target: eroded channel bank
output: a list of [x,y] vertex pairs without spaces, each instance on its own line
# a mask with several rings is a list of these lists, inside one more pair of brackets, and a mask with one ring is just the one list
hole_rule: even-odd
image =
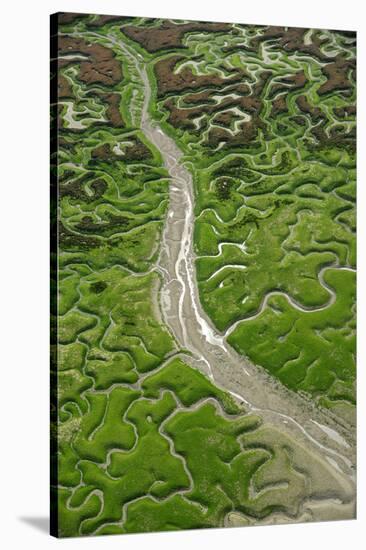
[[[161,253],[155,269],[161,273],[160,305],[164,321],[174,335],[180,347],[188,352],[184,359],[200,369],[220,386],[230,392],[250,410],[259,414],[267,424],[275,426],[295,441],[300,442],[313,452],[315,466],[317,462],[325,460],[344,488],[348,507],[351,494],[354,490],[355,464],[354,435],[334,422],[331,416],[320,411],[311,403],[283,388],[260,369],[237,354],[226,342],[224,336],[217,332],[201,308],[195,276],[193,244],[194,210],[194,196],[192,176],[182,162],[182,152],[171,138],[165,134],[156,122],[151,119],[148,108],[151,96],[151,88],[146,66],[141,56],[126,43],[112,35],[100,36],[96,33],[89,34],[110,42],[111,47],[118,49],[133,62],[144,86],[144,99],[142,108],[140,126],[149,141],[159,150],[171,177],[169,208],[162,238]],[[331,508],[334,504],[334,499],[328,504]],[[335,498],[342,501],[342,494]]]

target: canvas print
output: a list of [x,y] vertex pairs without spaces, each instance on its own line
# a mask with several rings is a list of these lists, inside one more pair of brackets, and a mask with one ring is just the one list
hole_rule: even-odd
[[351,519],[355,517],[356,373],[355,368],[356,190],[356,34],[352,31],[69,13],[51,15],[51,534],[65,537]]

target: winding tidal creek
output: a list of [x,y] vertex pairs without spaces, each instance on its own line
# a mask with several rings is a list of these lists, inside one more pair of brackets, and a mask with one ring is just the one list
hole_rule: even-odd
[[[337,424],[330,415],[318,409],[311,402],[279,385],[261,369],[238,354],[226,343],[225,335],[218,332],[203,311],[200,302],[195,273],[195,257],[193,245],[194,213],[194,185],[192,176],[183,161],[183,154],[176,144],[151,117],[148,109],[151,97],[151,85],[143,58],[126,43],[111,34],[100,38],[108,40],[114,49],[123,53],[135,67],[144,87],[144,97],[140,121],[140,126],[146,137],[159,151],[170,176],[169,204],[162,239],[160,256],[154,269],[160,273],[162,281],[159,293],[159,303],[163,320],[173,335],[184,356],[184,360],[210,377],[214,383],[231,393],[239,401],[244,404],[248,412],[254,412],[263,418],[264,422],[279,429],[290,438],[303,444],[314,456],[315,461],[327,461],[329,468],[339,476],[340,484],[345,487],[345,492],[348,496],[354,492],[355,474],[355,447],[354,436]],[[98,33],[89,33],[95,37]]]

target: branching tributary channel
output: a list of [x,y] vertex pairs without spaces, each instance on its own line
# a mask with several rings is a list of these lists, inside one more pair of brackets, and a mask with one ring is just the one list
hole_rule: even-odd
[[108,41],[115,51],[120,51],[135,67],[144,87],[144,97],[140,122],[140,126],[147,138],[160,152],[171,178],[169,203],[159,259],[155,268],[162,276],[163,281],[160,291],[160,305],[164,321],[174,335],[180,347],[187,351],[186,361],[201,370],[217,384],[228,391],[246,405],[247,409],[257,413],[268,423],[276,426],[295,440],[301,441],[316,454],[326,459],[344,478],[355,478],[354,437],[311,403],[274,382],[265,372],[237,354],[226,342],[224,336],[215,331],[210,321],[204,313],[200,304],[195,274],[193,243],[194,211],[194,196],[192,175],[181,161],[183,154],[174,141],[164,133],[157,123],[151,119],[148,108],[151,96],[151,87],[144,60],[129,44],[111,34],[86,33],[92,37]]

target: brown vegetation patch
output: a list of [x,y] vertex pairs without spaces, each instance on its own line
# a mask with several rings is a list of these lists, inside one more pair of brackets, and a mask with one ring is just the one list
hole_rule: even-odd
[[304,44],[304,38],[309,29],[290,27],[271,26],[266,28],[265,27],[263,34],[252,38],[250,42],[251,48],[257,50],[260,43],[270,40],[275,40],[279,48],[289,52],[293,52],[298,51],[308,55],[313,56],[322,61],[329,61],[329,58],[321,51],[320,47],[328,41],[328,38],[319,38],[316,31],[313,33],[310,44]]
[[296,103],[302,112],[310,116],[312,123],[316,125],[311,130],[312,135],[314,136],[320,148],[334,146],[336,147],[347,148],[354,152],[356,145],[355,139],[356,141],[355,129],[347,131],[341,126],[336,126],[332,127],[328,135],[325,129],[327,123],[327,119],[320,108],[310,104],[306,96],[302,95],[296,99]]
[[333,111],[336,116],[340,118],[344,118],[357,115],[356,114],[356,106],[354,105],[346,105],[348,106],[338,107],[334,108]]
[[185,105],[194,105],[211,104],[215,104],[215,99],[211,98],[212,94],[218,91],[210,89],[211,90],[204,90],[199,92],[184,94],[183,99]]
[[86,203],[90,203],[102,197],[107,188],[107,185],[104,180],[100,178],[96,179],[90,183],[89,187],[92,191],[91,195],[87,193],[85,189],[85,185],[90,179],[94,177],[93,175],[87,174],[75,180],[64,183],[60,183],[59,190],[59,194],[60,198],[67,196],[73,199],[80,200]]
[[63,13],[63,12],[58,14],[58,22],[60,25],[73,23],[74,22],[79,19],[84,19],[90,16],[88,15],[90,14],[76,13]]
[[349,60],[345,59],[342,55],[338,55],[333,61],[322,68],[322,72],[329,79],[319,87],[317,94],[322,95],[337,90],[349,90],[353,88],[353,86],[349,78],[349,73],[352,72],[355,79],[355,73],[356,63],[354,59]]
[[113,23],[124,22],[129,21],[134,19],[132,17],[124,16],[103,15],[99,15],[96,19],[87,23],[88,28],[89,27],[94,27],[98,28],[108,23]]
[[183,100],[186,105],[201,105],[204,103],[211,104],[215,104],[216,100],[211,97],[212,95],[229,94],[230,92],[234,92],[238,95],[248,96],[251,92],[250,88],[247,84],[243,83],[235,83],[232,85],[225,86],[225,90],[210,89],[197,92],[188,93],[183,96]]
[[193,129],[194,125],[191,120],[203,114],[208,112],[207,107],[201,105],[197,107],[190,108],[184,109],[177,108],[173,99],[169,99],[164,102],[164,107],[169,111],[168,122],[176,128],[187,129]]
[[[329,137],[324,130],[323,126],[317,126],[312,130],[313,135],[317,139],[319,148],[338,147],[347,149],[352,152],[355,152],[356,148],[356,129],[354,128],[347,132],[342,126],[333,127],[330,131]],[[317,148],[317,145],[312,148]]]
[[[124,22],[133,20],[133,17],[123,16],[103,15],[99,15],[95,14],[97,18],[94,20],[86,22],[86,26],[93,28],[98,28],[108,23],[115,22]],[[73,23],[78,20],[83,19],[89,18],[92,14],[77,13],[62,13],[64,12],[58,14],[58,23],[61,25]]]
[[100,98],[103,102],[107,104],[106,116],[111,125],[116,128],[121,128],[125,126],[124,122],[119,109],[121,98],[119,93],[113,92],[101,92],[93,92],[93,95]]
[[62,74],[58,74],[58,98],[60,99],[73,98],[74,96],[70,83]]
[[99,83],[108,86],[113,86],[122,80],[122,73],[120,61],[116,60],[113,51],[99,44],[95,44],[89,43],[82,39],[68,36],[61,36],[59,39],[59,55],[72,54],[76,54],[81,53],[89,58],[86,60],[61,60],[64,66],[76,63],[80,64],[79,79],[86,84],[95,84]]
[[[224,125],[226,120],[229,128],[234,115],[227,110],[233,107],[239,107],[243,112],[247,112],[254,116],[261,111],[262,103],[260,99],[252,96],[246,96],[237,98],[225,98],[221,103],[207,103],[196,107],[184,108],[180,108],[176,107],[175,100],[171,97],[164,102],[164,106],[169,112],[168,122],[176,128],[187,129],[195,127],[191,120],[205,113],[209,115],[217,113],[215,120]],[[209,93],[217,93],[214,90]],[[209,98],[208,94],[205,98]]]
[[169,93],[183,91],[189,89],[195,89],[205,87],[218,87],[242,80],[242,75],[239,71],[232,76],[227,78],[223,78],[218,75],[195,75],[190,68],[186,67],[178,73],[173,72],[177,62],[185,58],[179,55],[175,55],[161,60],[156,63],[154,68],[158,87],[158,96],[161,97]]
[[73,142],[67,141],[64,136],[59,136],[58,143],[59,147],[62,149],[67,150],[74,154],[75,152],[75,143]]
[[313,123],[317,123],[317,122],[321,121],[325,122],[325,118],[323,113],[321,109],[310,104],[306,96],[302,95],[296,98],[296,103],[300,110],[304,113],[309,115]]
[[[106,116],[108,120],[113,127],[120,128],[125,126],[124,122],[119,109],[120,101],[120,94],[116,92],[111,92],[93,91],[92,95],[101,99],[105,103],[107,104],[106,112]],[[79,103],[73,92],[71,84],[67,78],[59,72],[58,77],[58,96],[59,100],[64,99],[71,99]],[[76,62],[76,60],[60,59],[58,62],[59,70],[64,67]]]
[[133,145],[127,146],[124,151],[123,155],[116,154],[112,151],[109,143],[106,143],[95,148],[92,152],[92,158],[101,160],[109,162],[122,161],[128,161],[145,160],[150,159],[152,155],[150,151],[141,141],[136,138]]
[[[304,44],[304,38],[309,29],[277,27],[267,27],[264,31],[262,35],[253,37],[250,44],[253,49],[257,49],[260,43],[269,40],[275,40],[279,47],[288,52],[300,52],[317,58],[319,61],[327,63],[322,69],[323,74],[327,77],[327,81],[318,89],[319,96],[335,90],[348,90],[353,87],[349,77],[349,71],[355,72],[355,60],[345,59],[341,53],[334,58],[328,56],[321,51],[321,46],[328,42],[328,37],[320,38],[321,30],[314,30],[311,37],[311,44]],[[354,36],[353,32],[350,36]]]
[[233,122],[240,120],[241,117],[238,115],[229,110],[226,111],[222,112],[221,112],[214,116],[213,121],[216,124],[218,124],[228,128],[230,128]]
[[300,115],[294,115],[296,116],[291,116],[289,120],[293,121],[294,122],[298,125],[303,127],[306,126],[306,120],[304,116]]
[[255,140],[258,134],[258,128],[265,130],[265,125],[259,116],[254,115],[250,121],[245,121],[240,124],[240,131],[235,135],[233,135],[225,129],[215,127],[210,129],[206,145],[212,148],[216,148],[223,141],[226,147],[228,145],[231,147],[246,146]]
[[279,81],[275,82],[271,87],[271,91],[269,95],[269,98],[273,97],[278,91],[288,90],[287,91],[299,89],[304,87],[307,82],[306,76],[303,70],[296,73],[284,77]]
[[275,117],[281,114],[289,112],[288,111],[288,110],[285,93],[275,98],[272,102],[271,117]]
[[[225,93],[232,91],[241,96],[237,98],[228,97],[219,102],[212,102],[211,95],[219,93],[217,89],[207,90],[197,93],[190,93],[183,97],[185,103],[195,105],[194,107],[184,108],[177,108],[175,99],[169,98],[164,102],[164,106],[169,112],[168,122],[175,127],[185,130],[196,130],[192,120],[202,114],[215,115],[214,122],[229,129],[238,116],[228,110],[234,107],[238,107],[244,112],[250,114],[251,118],[249,121],[244,121],[239,125],[240,131],[235,135],[223,128],[214,127],[209,130],[206,146],[217,147],[221,141],[231,146],[248,144],[258,136],[258,128],[265,130],[265,125],[259,116],[263,106],[261,96],[272,74],[270,71],[263,71],[253,86],[250,94],[250,87],[245,83],[239,82],[225,88]],[[213,78],[216,82],[226,84],[233,79],[223,79],[215,74]],[[177,60],[176,56],[171,60],[170,70],[172,70]],[[243,79],[243,74],[237,73],[234,78]],[[201,124],[201,129],[207,126],[207,118]]]
[[258,78],[258,79],[252,87],[252,96],[259,99],[272,75],[272,71],[270,71],[266,70],[266,71],[261,72]]
[[122,32],[131,39],[137,42],[150,53],[153,53],[162,50],[174,48],[183,48],[184,46],[182,42],[184,35],[189,32],[229,32],[232,28],[230,24],[224,23],[193,22],[182,24],[178,24],[168,20],[164,20],[159,27],[147,27],[127,26],[122,28]]

